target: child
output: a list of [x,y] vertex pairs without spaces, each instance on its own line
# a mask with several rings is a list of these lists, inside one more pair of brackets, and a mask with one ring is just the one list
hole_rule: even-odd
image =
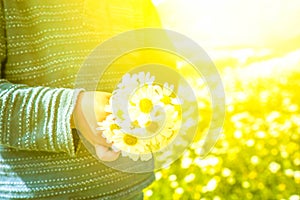
[[[92,156],[81,143],[73,124],[73,116],[79,127],[81,134],[89,140],[92,135],[84,117],[80,116],[80,112],[85,109],[84,99],[92,97],[89,92],[74,89],[76,75],[83,61],[95,47],[105,40],[121,32],[144,27],[159,27],[159,21],[154,8],[150,0],[133,1],[107,0],[45,0],[41,1],[29,0],[2,0],[0,12],[1,29],[0,34],[0,57],[1,61],[0,98],[0,199],[19,199],[23,198],[38,199],[143,199],[142,190],[150,184],[154,179],[153,173],[134,174],[117,171],[106,166]],[[97,149],[99,159],[106,161],[111,161],[118,159],[119,153],[111,151],[104,139],[93,140]],[[109,94],[98,90],[97,95],[98,108],[102,108],[107,102]],[[98,111],[98,120],[104,119],[105,111]]]

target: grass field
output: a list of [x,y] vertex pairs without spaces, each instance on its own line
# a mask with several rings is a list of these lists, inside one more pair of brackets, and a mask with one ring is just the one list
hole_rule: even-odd
[[[184,199],[218,200],[223,199],[277,199],[300,200],[300,150],[299,146],[300,140],[300,51],[295,50],[280,55],[258,56],[245,56],[240,59],[218,59],[214,61],[220,70],[226,93],[226,116],[222,134],[212,152],[204,159],[200,159],[197,142],[189,147],[183,156],[168,168],[156,172],[156,182],[145,190],[145,199],[161,200]],[[254,55],[260,55],[257,51],[253,49]]]

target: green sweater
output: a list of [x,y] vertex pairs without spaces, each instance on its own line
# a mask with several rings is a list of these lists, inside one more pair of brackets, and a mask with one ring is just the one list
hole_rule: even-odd
[[[133,198],[154,180],[153,173],[133,174],[117,171],[107,167],[97,160],[81,145],[76,132],[72,131],[70,127],[70,117],[74,107],[74,99],[79,91],[74,89],[76,75],[82,63],[92,50],[103,41],[118,33],[136,28],[147,27],[154,27],[158,25],[158,19],[153,6],[149,0],[121,0],[22,0],[2,0],[0,11],[0,57],[1,61],[0,98],[0,199],[36,198],[69,199],[122,199]],[[106,85],[98,89],[110,91],[114,88]],[[106,79],[117,78],[107,76]],[[122,74],[115,72],[118,76]]]

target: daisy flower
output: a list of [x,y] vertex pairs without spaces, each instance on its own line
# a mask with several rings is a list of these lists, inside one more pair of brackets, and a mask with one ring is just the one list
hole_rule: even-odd
[[159,104],[159,100],[160,100],[155,88],[151,85],[145,85],[140,88],[138,88],[135,92],[130,98],[129,109],[128,107],[130,119],[132,121],[137,121],[139,126],[144,127],[145,127],[147,123],[151,122],[151,114],[153,111],[155,106]]
[[112,143],[113,141],[112,139],[115,134],[116,134],[115,131],[120,129],[120,127],[116,124],[114,115],[110,114],[111,115],[108,115],[104,121],[100,122],[98,122],[98,127],[96,128],[98,131],[102,131],[102,136],[106,139],[107,143]]
[[[181,102],[175,94],[174,91],[174,86],[167,83],[160,85],[154,83],[154,77],[149,73],[141,72],[137,74],[126,74],[113,93],[109,101],[109,105],[105,107],[105,111],[110,113],[104,121],[98,123],[98,130],[102,131],[102,135],[108,143],[112,143],[112,148],[116,151],[121,151],[121,156],[126,156],[135,161],[139,159],[146,161],[152,158],[152,153],[160,151],[166,147],[170,149],[168,145],[172,142],[177,135],[181,127],[182,117],[181,106]],[[188,126],[192,123],[188,121],[184,126]]]
[[160,101],[165,105],[171,105],[169,104],[179,105],[180,103],[180,102],[176,97],[174,93],[174,85],[170,85],[167,83],[166,82],[163,86],[163,87],[156,85],[156,87],[155,87],[159,96],[160,96]]
[[152,158],[151,152],[147,147],[143,141],[137,137],[128,133],[125,133],[120,130],[116,130],[117,134],[112,137],[112,139],[114,142],[112,146],[112,147],[115,151],[119,151],[120,150],[122,154],[122,156],[127,156],[131,158],[132,160],[137,161],[140,157],[142,161],[143,160],[148,160]]

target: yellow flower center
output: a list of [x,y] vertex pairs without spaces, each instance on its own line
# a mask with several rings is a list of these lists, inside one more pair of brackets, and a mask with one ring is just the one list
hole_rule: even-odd
[[135,128],[140,127],[138,121],[136,120],[132,122],[131,125]]
[[116,124],[111,124],[110,127],[111,132],[112,131],[116,129],[120,129],[120,127]]
[[131,135],[125,134],[125,136],[123,138],[124,143],[130,146],[135,146],[133,145],[137,144],[138,139],[135,137]]
[[171,102],[171,98],[168,96],[164,95],[163,98],[162,97],[160,101],[164,103],[165,104],[170,104]]
[[153,108],[153,106],[152,101],[146,98],[145,98],[141,100],[140,100],[139,104],[140,110],[144,113],[150,113]]
[[182,106],[178,105],[173,106],[175,107],[175,111],[177,111],[180,115],[181,111],[181,107]]

